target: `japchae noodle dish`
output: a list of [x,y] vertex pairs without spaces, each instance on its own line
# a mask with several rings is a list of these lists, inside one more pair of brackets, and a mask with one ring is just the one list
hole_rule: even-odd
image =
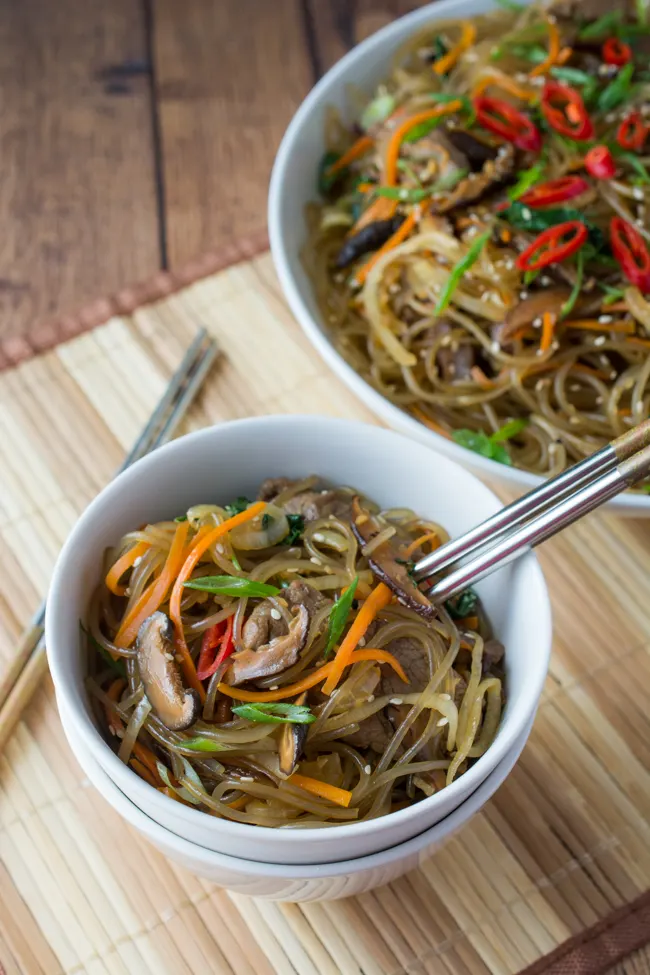
[[325,126],[327,151],[318,176],[322,202],[308,207],[309,235],[304,257],[326,323],[342,356],[377,390],[430,428],[487,457],[543,475],[553,475],[646,418],[650,412],[650,61],[650,17],[647,0],[629,6],[592,0],[526,7],[504,0],[503,7],[471,21],[436,22],[414,36],[395,53],[392,65],[371,98],[350,92],[353,124],[345,124],[333,110]]
[[172,521],[150,524],[128,534],[106,557],[106,575],[94,596],[84,630],[90,664],[87,684],[100,725],[119,757],[152,786],[177,801],[237,822],[272,827],[308,827],[354,822],[395,811],[445,788],[488,749],[498,729],[503,703],[503,646],[494,638],[479,599],[470,589],[436,609],[410,575],[414,562],[448,539],[442,527],[404,508],[385,510],[348,488],[325,486],[315,475],[299,482],[279,477],[263,482],[256,503],[241,497],[227,505],[201,504]]

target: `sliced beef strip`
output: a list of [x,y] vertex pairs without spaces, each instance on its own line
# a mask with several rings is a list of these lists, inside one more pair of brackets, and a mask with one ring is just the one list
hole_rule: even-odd
[[[441,377],[446,383],[455,380],[465,380],[471,378],[471,370],[475,363],[475,355],[474,350],[470,345],[458,343],[456,348],[449,346],[442,346],[436,353],[435,361]],[[439,319],[424,332],[418,344],[418,348],[426,348],[427,345],[439,340],[443,336],[452,332],[453,322],[449,319],[443,317]]]
[[[242,631],[242,642],[245,649],[255,651],[275,638],[284,635],[288,632],[288,627],[283,618],[277,620],[272,616],[273,604],[268,600],[264,600],[255,607],[246,621]],[[294,580],[282,593],[280,598],[284,598],[291,610],[300,605],[304,605],[311,619],[314,613],[330,601],[317,590],[300,580]]]
[[341,739],[352,746],[361,750],[370,749],[380,754],[386,749],[394,733],[393,727],[383,712],[378,712],[362,722],[357,731],[350,734]]
[[501,664],[505,651],[504,645],[497,639],[492,638],[485,641],[482,663],[482,672],[483,676],[492,671]]
[[430,673],[428,657],[424,648],[419,641],[410,637],[399,637],[389,642],[385,649],[395,656],[401,665],[410,681],[406,685],[392,669],[384,666],[380,688],[381,694],[396,697],[408,693],[417,693],[423,691],[430,679]]
[[[336,517],[345,521],[350,520],[352,499],[348,494],[336,489],[326,489],[321,491],[311,490],[298,493],[283,505],[283,510],[288,514],[299,514],[307,521],[313,521],[323,517]],[[273,500],[283,491],[297,482],[281,477],[266,479],[261,486],[258,496],[260,500],[268,502]]]

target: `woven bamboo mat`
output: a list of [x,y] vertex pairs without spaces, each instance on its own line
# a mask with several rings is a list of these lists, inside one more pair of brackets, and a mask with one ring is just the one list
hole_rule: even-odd
[[[255,901],[227,893],[176,868],[134,836],[88,785],[63,740],[49,682],[38,694],[0,759],[0,967],[14,973],[223,973],[227,975],[387,975],[516,973],[577,936],[536,971],[595,973],[650,939],[650,898],[639,899],[650,886],[650,614],[650,523],[593,515],[544,547],[541,553],[554,604],[556,636],[550,675],[531,739],[512,775],[480,815],[419,870],[383,889],[344,901],[298,906]],[[225,354],[187,423],[188,430],[221,419],[271,412],[317,412],[373,419],[315,357],[285,307],[267,255],[232,267],[100,326],[0,374],[0,672],[11,658],[17,636],[46,589],[56,554],[75,517],[110,476],[143,423],[196,327],[202,323],[215,334]],[[600,921],[597,940],[585,932]]]

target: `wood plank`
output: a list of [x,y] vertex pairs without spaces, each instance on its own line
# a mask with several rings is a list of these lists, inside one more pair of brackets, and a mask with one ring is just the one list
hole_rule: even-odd
[[2,146],[2,180],[0,184],[0,210],[3,216],[0,246],[0,339],[24,334],[33,323],[76,308],[82,303],[155,271],[159,258],[145,27],[141,6],[131,0],[57,0],[24,0],[20,3],[3,3],[0,24],[0,142]]
[[393,20],[415,9],[426,5],[429,0],[357,0],[353,3],[348,0],[306,0],[307,25],[311,38],[318,75],[324,73],[337,61],[355,45]]
[[252,0],[185,0],[158,0],[153,10],[154,69],[160,128],[169,263],[172,267],[206,250],[228,245],[265,229],[268,180],[274,155],[287,123],[312,82],[312,71],[307,49],[299,0],[276,0],[272,4]]

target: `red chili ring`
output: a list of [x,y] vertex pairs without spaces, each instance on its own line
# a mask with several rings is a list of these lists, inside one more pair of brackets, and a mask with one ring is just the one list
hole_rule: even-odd
[[534,209],[558,203],[567,201],[582,194],[589,189],[589,185],[584,178],[574,175],[567,175],[557,179],[543,183],[533,187],[519,198],[520,202]]
[[632,284],[639,288],[645,294],[650,293],[650,254],[647,243],[637,229],[619,216],[614,216],[610,223],[610,236],[612,251],[624,274]]
[[[549,228],[541,233],[516,259],[516,265],[519,270],[526,271],[532,271],[540,269],[552,263],[558,263],[574,253],[584,244],[588,236],[588,232],[586,227],[579,219],[562,223]],[[573,234],[568,241],[560,243],[567,234]]]

